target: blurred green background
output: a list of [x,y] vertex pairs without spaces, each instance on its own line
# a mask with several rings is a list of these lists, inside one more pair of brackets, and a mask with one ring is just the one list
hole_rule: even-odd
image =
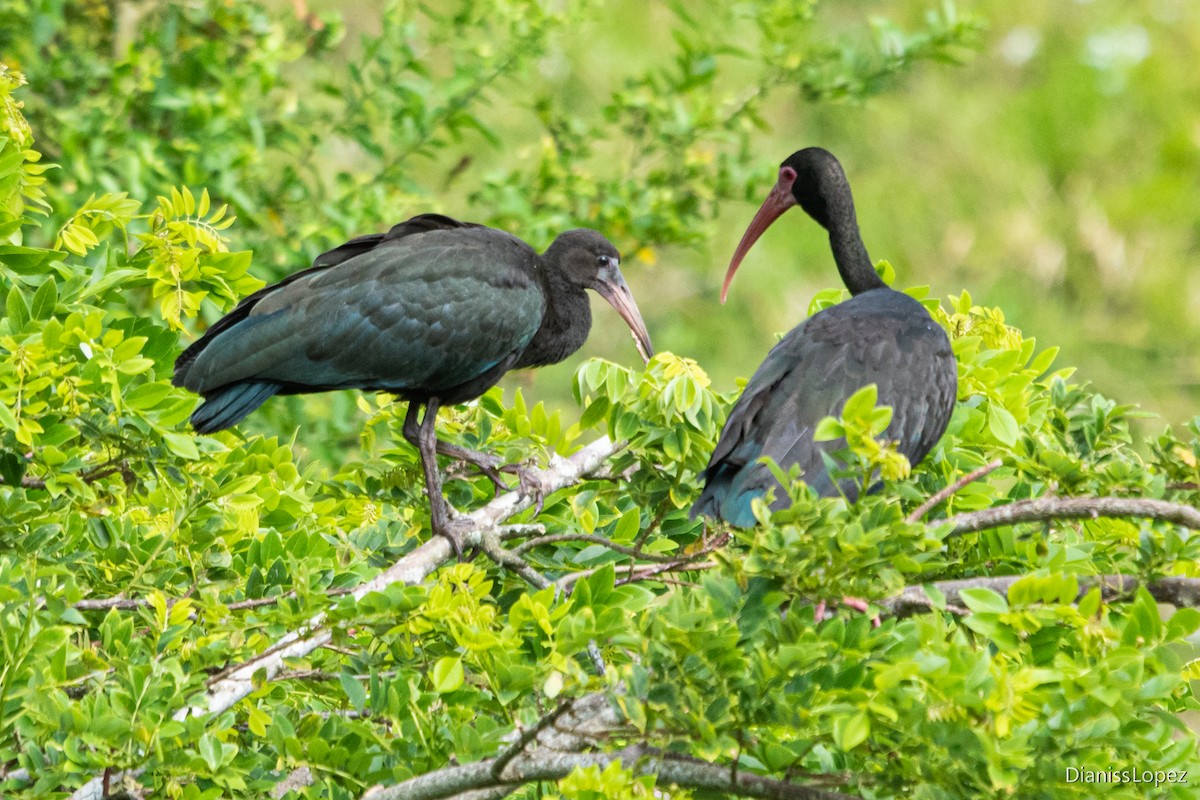
[[[661,2],[516,3],[490,0],[432,7],[392,2],[341,8],[339,3],[0,3],[0,52],[31,80],[22,97],[46,159],[61,164],[45,235],[51,237],[70,208],[97,190],[126,190],[145,200],[177,183],[207,187],[240,215],[230,238],[255,252],[254,274],[272,281],[346,238],[427,210],[504,226],[544,249],[558,229],[588,223],[609,235],[625,253],[625,270],[658,348],[694,357],[724,391],[752,373],[778,334],[800,322],[815,291],[838,284],[824,233],[798,211],[787,215],[762,239],[742,269],[725,308],[716,299],[731,252],[786,155],[814,143],[837,153],[852,181],[867,249],[896,268],[898,286],[928,285],[941,298],[967,289],[980,304],[1002,306],[1011,324],[1063,351],[1058,360],[1105,393],[1178,423],[1198,412],[1200,277],[1192,266],[1200,255],[1200,78],[1200,3],[1182,0],[938,4],[927,0],[864,2],[665,3]],[[599,355],[632,365],[637,355],[617,315],[596,303],[594,334],[583,352],[562,365],[506,379],[572,416],[571,375],[584,356]],[[292,423],[329,427],[329,441],[353,442],[358,427],[352,392],[271,402],[264,431]]]

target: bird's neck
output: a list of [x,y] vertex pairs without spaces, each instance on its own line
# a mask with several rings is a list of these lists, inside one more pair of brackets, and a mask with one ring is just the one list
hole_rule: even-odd
[[830,242],[836,265],[846,287],[854,295],[886,286],[875,270],[859,233],[857,225],[851,219],[851,224],[831,226],[829,233]]
[[541,325],[518,361],[516,367],[536,367],[560,362],[575,352],[584,344],[590,331],[592,320],[589,300],[584,289],[568,282],[558,269],[543,271],[546,297],[546,306]]

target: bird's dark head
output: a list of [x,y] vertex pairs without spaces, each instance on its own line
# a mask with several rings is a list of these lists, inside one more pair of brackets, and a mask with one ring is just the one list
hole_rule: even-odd
[[653,349],[649,335],[635,300],[619,268],[620,255],[614,245],[598,232],[587,229],[575,229],[560,234],[544,254],[544,261],[553,269],[559,270],[569,283],[580,288],[595,290],[620,314],[630,328],[639,353],[647,363],[653,355]]
[[826,230],[830,230],[834,220],[848,212],[853,221],[854,211],[848,182],[838,160],[828,151],[818,147],[811,147],[793,153],[780,166],[778,180],[745,232],[731,261],[721,293],[721,303],[725,302],[731,280],[742,260],[760,236],[789,208],[798,205]]

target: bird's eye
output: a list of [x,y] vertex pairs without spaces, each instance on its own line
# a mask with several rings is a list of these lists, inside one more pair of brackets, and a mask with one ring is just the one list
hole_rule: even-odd
[[607,266],[610,261],[610,257],[606,255],[598,255],[597,258],[597,263],[602,267]]

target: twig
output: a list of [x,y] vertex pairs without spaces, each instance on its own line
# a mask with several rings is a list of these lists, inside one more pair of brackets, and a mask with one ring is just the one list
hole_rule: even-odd
[[517,756],[544,730],[555,723],[562,715],[573,706],[574,698],[562,701],[555,710],[544,716],[531,728],[523,732],[514,744],[503,751],[494,759],[490,770],[493,778],[500,780],[502,773],[509,763]]
[[[107,463],[79,473],[75,475],[84,483],[92,483],[119,472],[128,484],[136,477],[126,461]],[[47,485],[47,478],[21,477],[20,486],[27,489],[45,489]],[[0,476],[0,486],[6,482]],[[70,475],[73,473],[66,473],[63,475]]]
[[996,459],[973,471],[963,476],[954,483],[940,490],[911,512],[906,519],[910,524],[918,521],[933,508],[968,484],[985,476],[1001,466],[1002,460]]
[[[117,598],[92,598],[79,601],[72,606],[77,610],[86,611],[115,609],[120,610],[134,610],[150,606],[150,601],[143,598],[132,599],[116,597]],[[298,595],[294,590],[286,593],[269,597],[246,599],[225,604],[225,608],[230,611],[261,607],[276,604],[285,599],[295,599]],[[324,594],[326,598],[332,598],[353,592],[352,588],[327,589]],[[190,592],[182,598],[172,598],[167,600],[167,607],[171,608],[182,599],[190,596]]]
[[513,548],[512,553],[519,555],[539,546],[561,542],[576,541],[586,542],[597,544],[622,554],[640,558],[657,563],[671,563],[678,560],[679,556],[667,556],[645,553],[635,548],[619,544],[604,537],[592,534],[572,533],[559,533],[542,536],[531,539]]
[[1040,522],[1052,519],[1079,519],[1109,517],[1144,517],[1170,522],[1193,529],[1200,529],[1200,511],[1190,506],[1152,499],[1105,497],[1042,497],[957,515],[930,525],[953,524],[950,535],[954,536],[1002,526],[1026,522]]
[[[658,564],[646,565],[635,570],[635,576],[620,578],[616,585],[621,585],[642,580],[650,579],[657,575],[667,572],[700,570],[711,569],[717,566],[716,562],[708,561],[679,561],[669,564]],[[594,574],[608,565],[567,574],[559,578],[554,582],[559,586],[569,590],[573,584]]]
[[[1080,599],[1094,587],[1100,587],[1103,599],[1109,601],[1132,594],[1142,585],[1157,602],[1173,605],[1177,608],[1200,607],[1200,578],[1172,577],[1143,582],[1135,576],[1125,575],[1077,576],[1079,589],[1075,600]],[[931,585],[943,594],[948,605],[960,606],[954,611],[963,611],[962,591],[984,587],[1005,596],[1011,587],[1025,575],[995,577],[981,577],[932,583]],[[898,596],[874,602],[888,616],[905,617],[931,610],[935,607],[922,586],[907,586]]]
[[[623,578],[617,579],[614,583],[615,587],[645,580],[661,579],[662,575],[668,572],[702,570],[714,568],[717,566],[716,562],[706,561],[680,561],[675,563],[663,565],[648,565]],[[696,555],[704,555],[703,552]]]

